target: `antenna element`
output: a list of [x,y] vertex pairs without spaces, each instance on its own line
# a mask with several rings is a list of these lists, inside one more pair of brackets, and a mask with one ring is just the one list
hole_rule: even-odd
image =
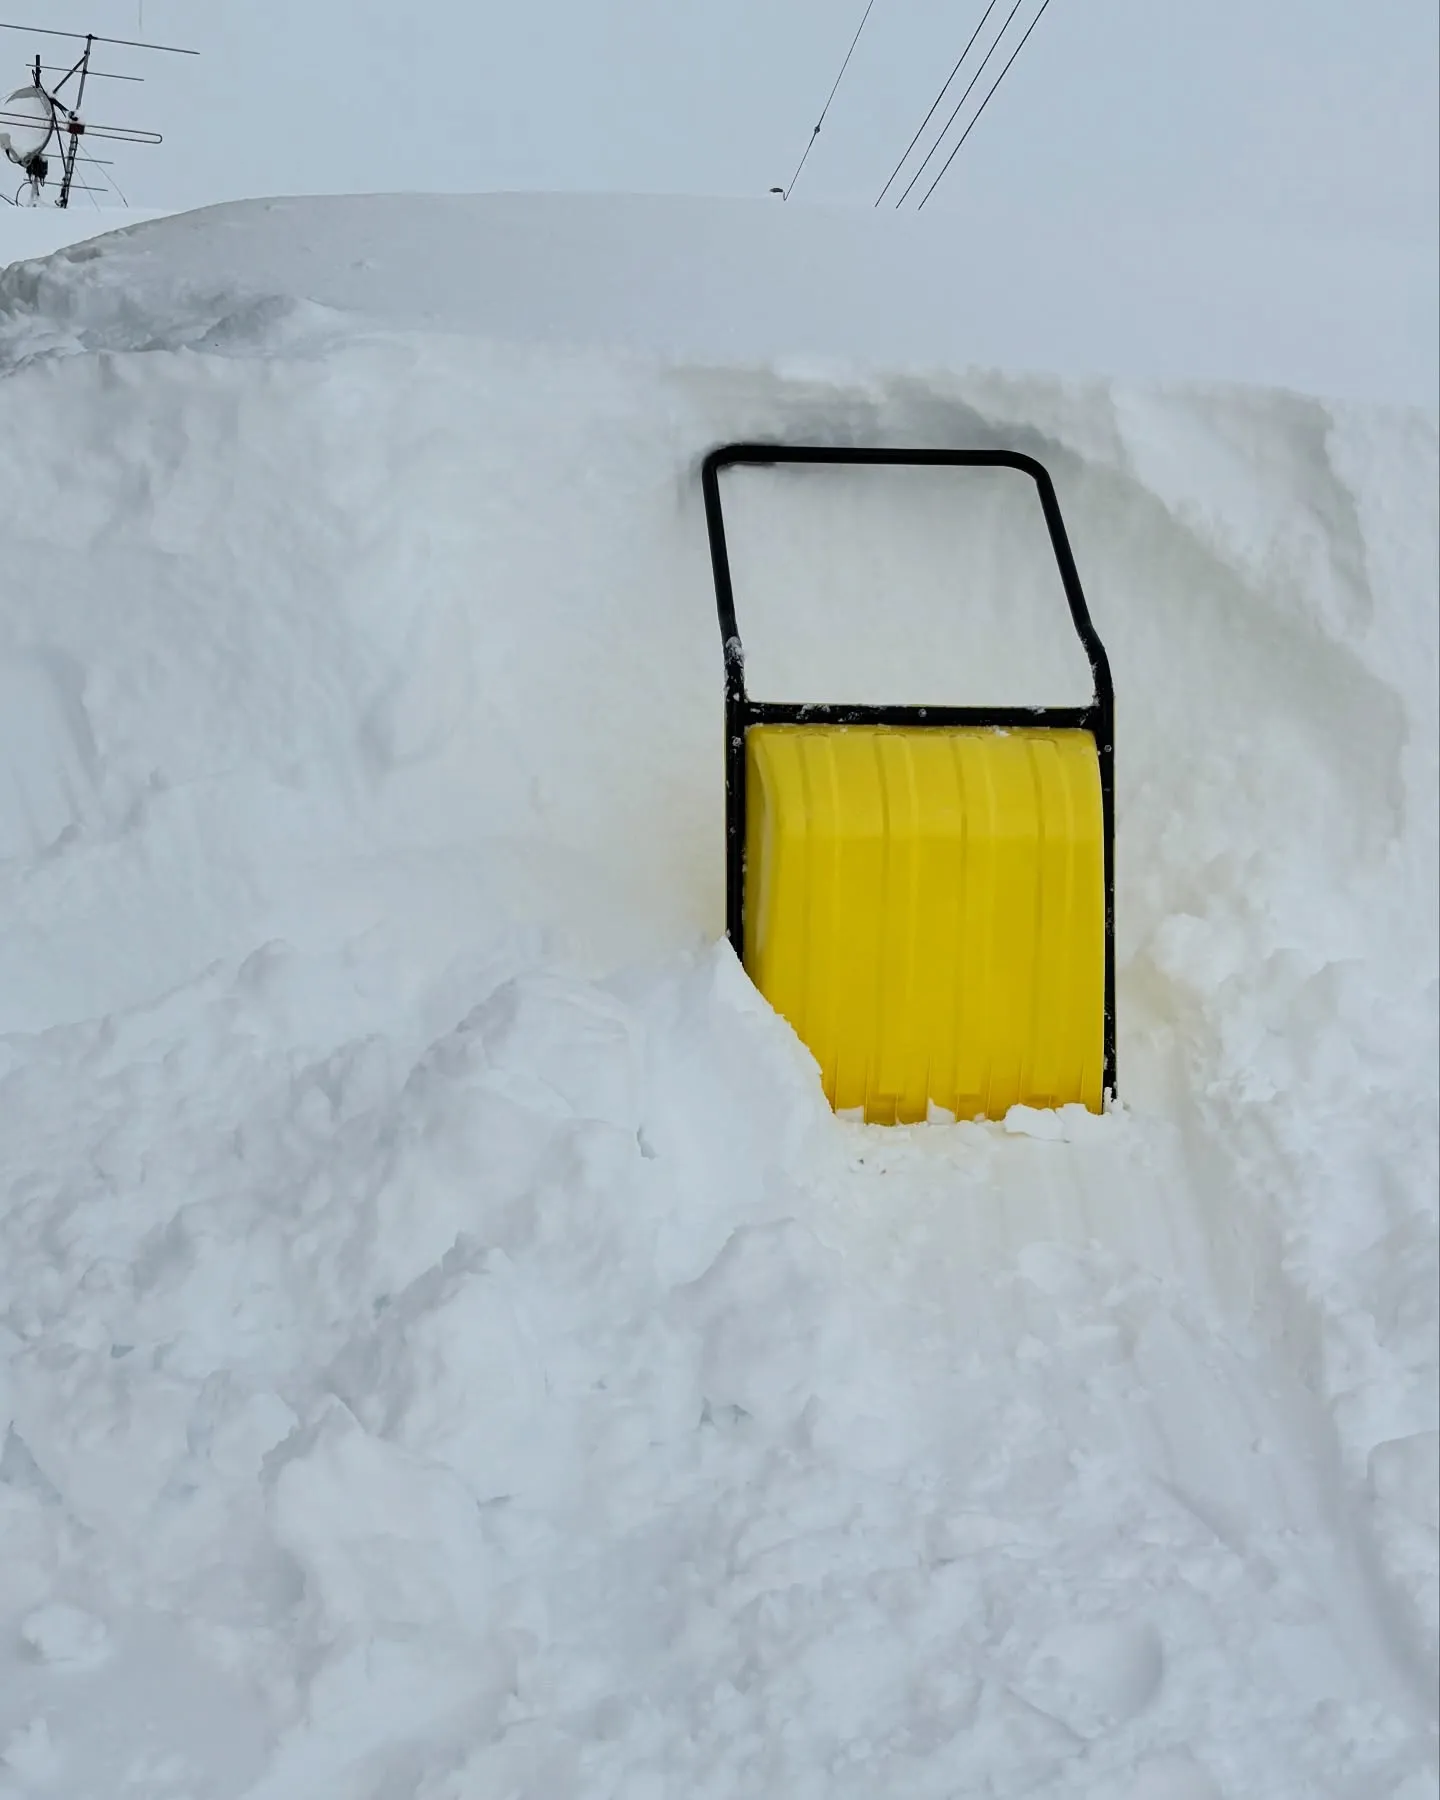
[[[12,204],[36,206],[42,204],[54,157],[59,165],[58,209],[68,209],[71,193],[98,191],[74,180],[77,159],[81,153],[81,137],[88,136],[124,143],[158,146],[163,140],[159,133],[126,126],[92,125],[80,116],[89,79],[141,82],[143,77],[91,68],[92,51],[97,43],[194,57],[199,52],[186,48],[36,27],[17,26],[0,20],[0,30],[67,39],[84,44],[76,61],[69,66],[44,64],[37,52],[26,71],[27,83],[11,92],[0,106],[0,155],[21,170],[24,178]],[[58,74],[60,78],[47,87],[46,78]]]

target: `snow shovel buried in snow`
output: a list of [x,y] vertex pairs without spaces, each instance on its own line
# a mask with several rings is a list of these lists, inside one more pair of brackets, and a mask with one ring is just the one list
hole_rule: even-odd
[[[1049,473],[1031,457],[1008,451],[844,448],[735,444],[714,449],[703,462],[702,481],[725,667],[727,936],[755,984],[812,1051],[831,1105],[878,1123],[909,1123],[936,1116],[1000,1118],[1015,1103],[1047,1108],[1078,1102],[1097,1112],[1115,1092],[1113,690],[1107,655],[1092,624]],[[1014,469],[1035,483],[1073,624],[1091,666],[1093,699],[1079,707],[827,704],[754,701],[747,694],[721,497],[724,470],[781,463]]]

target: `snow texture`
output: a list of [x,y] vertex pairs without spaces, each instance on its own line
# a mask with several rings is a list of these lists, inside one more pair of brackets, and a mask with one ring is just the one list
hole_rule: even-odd
[[[0,272],[4,586],[0,639],[0,1786],[4,1800],[773,1800],[1415,1800],[1434,1791],[1437,1675],[1436,424],[1431,415],[1264,391],[756,363],[496,334],[457,302],[456,267],[488,284],[484,209],[373,216],[364,256],[335,256],[368,202],[312,203],[169,220]],[[1012,445],[1050,465],[1117,682],[1121,1108],[881,1130],[832,1117],[803,1050],[721,946],[720,660],[696,470],[712,443],[773,435],[799,441]],[[740,618],[773,693],[828,699],[830,684],[1043,701],[1073,678],[1051,592],[1004,497],[971,504],[935,480],[888,488],[834,471],[734,482]]]
[[[960,211],[889,212],[752,198],[504,193],[480,196],[395,194],[231,203],[205,209],[105,248],[113,304],[142,318],[181,283],[230,312],[238,288],[362,310],[372,318],[527,342],[579,344],[707,361],[844,360],[923,372],[979,364],[1068,375],[1277,385],[1347,399],[1433,407],[1440,378],[1439,288],[1434,242],[1248,231],[1233,219],[1158,219],[1122,227],[1103,205],[1067,216],[1053,205],[1018,221],[1008,207],[969,193]],[[39,256],[74,240],[137,224],[143,212],[0,208],[0,261]]]

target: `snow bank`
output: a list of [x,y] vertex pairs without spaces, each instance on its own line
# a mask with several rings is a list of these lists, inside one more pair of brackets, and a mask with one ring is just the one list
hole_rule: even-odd
[[[135,230],[105,248],[107,283],[79,280],[86,341],[128,347],[127,320],[164,319],[163,341],[186,342],[175,295],[232,315],[240,295],[296,295],[398,325],[734,363],[822,357],[891,370],[990,367],[1136,379],[1258,383],[1360,400],[1433,407],[1440,384],[1440,292],[1433,244],[1239,234],[1224,220],[1209,230],[1157,220],[1143,235],[1123,232],[1101,211],[1065,220],[1042,210],[1024,222],[970,199],[958,213],[918,215],[751,200],[629,195],[500,194],[294,198],[227,203]],[[0,262],[58,248],[61,236],[34,241],[36,214],[0,212]],[[83,247],[48,264],[43,314],[67,316],[72,279],[91,254]]]
[[[0,630],[0,1192],[0,1780],[15,1794],[194,1796],[1084,1795],[1116,1800],[1424,1794],[1433,1768],[1436,1583],[1436,428],[1433,418],[1283,395],[970,374],[927,378],[653,356],[497,334],[455,302],[456,231],[428,208],[390,258],[393,208],[371,214],[365,272],[335,257],[365,207],[312,203],[236,271],[255,214],[219,208],[0,273],[9,508]],[[799,1048],[720,949],[719,659],[695,470],[713,442],[761,437],[1016,445],[1052,466],[1119,692],[1121,1112],[1104,1119],[882,1132],[833,1120]],[[1009,516],[923,482],[883,500],[831,471],[828,483],[736,490],[745,605],[774,681],[969,682],[1039,700],[1068,679],[1042,580],[1010,562]]]
[[98,237],[167,216],[165,210],[87,206],[61,210],[51,205],[39,207],[0,207],[0,266],[48,256],[55,252]]

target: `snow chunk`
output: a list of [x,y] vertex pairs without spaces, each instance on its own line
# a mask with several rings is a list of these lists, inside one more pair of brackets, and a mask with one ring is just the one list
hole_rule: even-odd
[[707,1273],[676,1296],[676,1316],[693,1321],[702,1332],[699,1377],[704,1397],[711,1408],[734,1408],[773,1431],[794,1422],[822,1384],[835,1378],[846,1335],[837,1291],[839,1259],[808,1230],[793,1220],[735,1231]]
[[22,1641],[38,1659],[46,1664],[79,1670],[93,1669],[103,1664],[111,1654],[110,1635],[104,1622],[79,1607],[55,1601],[32,1612],[22,1622],[20,1632]]
[[1004,1131],[1011,1135],[1023,1136],[1043,1141],[1062,1142],[1065,1136],[1065,1125],[1059,1113],[1052,1109],[1041,1109],[1018,1103],[1010,1107],[1003,1122]]
[[1031,1704],[1085,1738],[1095,1737],[1131,1719],[1153,1701],[1160,1688],[1165,1664],[1159,1634],[1148,1620],[1111,1619],[1062,1627],[1048,1635],[1029,1663],[1018,1689]]
[[358,1630],[365,1634],[428,1629],[448,1638],[465,1640],[485,1633],[495,1585],[494,1559],[482,1529],[479,1508],[454,1475],[367,1434],[342,1406],[332,1404],[306,1441],[298,1442],[273,1477],[272,1511],[277,1540],[298,1559],[325,1612],[327,1637]]
[[38,1716],[11,1732],[0,1747],[0,1765],[26,1782],[47,1785],[55,1780],[62,1770],[62,1759],[52,1739],[48,1724],[44,1716]]

